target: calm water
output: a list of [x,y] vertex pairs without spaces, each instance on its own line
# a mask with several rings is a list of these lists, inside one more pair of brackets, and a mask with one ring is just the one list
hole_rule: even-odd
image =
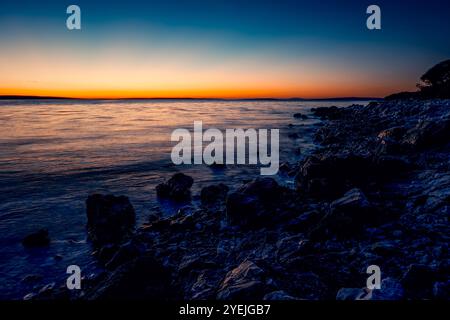
[[[154,101],[147,101],[27,101],[0,101],[0,298],[21,298],[32,289],[53,282],[60,283],[65,277],[66,267],[71,264],[79,265],[85,275],[96,270],[95,262],[91,256],[91,245],[86,239],[85,226],[86,222],[84,201],[90,193],[97,192],[128,195],[136,210],[140,224],[156,206],[160,206],[168,216],[178,209],[157,201],[155,194],[155,186],[179,170],[194,177],[193,195],[197,195],[203,186],[216,182],[224,182],[232,188],[240,185],[242,180],[258,175],[259,169],[242,166],[233,166],[225,170],[213,170],[205,166],[177,167],[170,163],[170,148],[176,143],[170,142],[170,133],[176,128],[186,128],[193,131],[193,120],[203,120],[203,128],[280,128],[280,162],[287,161],[295,164],[299,157],[294,150],[300,146],[302,155],[308,154],[314,147],[311,141],[311,134],[318,121],[314,119],[302,120],[293,119],[292,114],[299,111],[308,115],[311,107],[334,105],[348,105],[355,102],[343,102],[203,101]],[[48,228],[52,242],[48,248],[38,249],[24,249],[21,244],[23,237],[40,228]],[[30,274],[43,276],[41,280],[30,284],[24,283],[21,279]],[[293,182],[281,175],[276,178],[282,183],[289,185]],[[288,133],[301,132],[300,138],[295,139],[289,138]],[[287,127],[291,122],[295,128]]]

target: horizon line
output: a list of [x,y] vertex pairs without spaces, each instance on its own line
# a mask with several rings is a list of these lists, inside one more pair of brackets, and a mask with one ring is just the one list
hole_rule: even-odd
[[254,101],[258,100],[275,101],[309,101],[332,100],[383,100],[385,97],[356,97],[352,96],[346,97],[336,97],[314,98],[291,97],[287,98],[262,97],[254,98],[225,98],[215,97],[211,98],[201,97],[133,97],[113,98],[103,97],[95,98],[54,96],[27,95],[0,95],[0,100],[30,100],[34,99],[47,100],[100,100],[195,100],[238,101]]

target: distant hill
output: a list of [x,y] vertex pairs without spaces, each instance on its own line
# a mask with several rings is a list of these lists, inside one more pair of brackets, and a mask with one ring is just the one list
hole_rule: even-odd
[[68,100],[205,100],[212,101],[210,100],[225,101],[357,101],[355,100],[364,101],[372,101],[383,100],[382,98],[368,97],[346,97],[324,98],[313,98],[309,99],[296,97],[292,98],[252,98],[234,99],[212,98],[163,98],[165,97],[157,98],[124,98],[112,99],[108,98],[100,99],[92,99],[72,98],[66,97],[44,96],[20,95],[0,95],[0,100],[50,100],[54,99],[63,100],[63,99]]
[[32,100],[45,99],[76,99],[74,98],[60,97],[46,96],[42,96],[22,95],[0,95],[0,100],[27,100],[34,99]]

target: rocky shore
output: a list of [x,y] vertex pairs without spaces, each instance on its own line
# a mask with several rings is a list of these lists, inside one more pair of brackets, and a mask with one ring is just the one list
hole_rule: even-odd
[[[245,182],[240,186],[214,185],[203,188],[200,195],[201,206],[189,204],[193,179],[181,173],[176,174],[155,190],[160,198],[189,203],[174,216],[165,218],[157,211],[150,213],[147,223],[135,229],[135,211],[125,196],[93,195],[86,201],[88,231],[98,260],[105,270],[102,274],[84,279],[81,292],[45,287],[38,293],[28,295],[29,299],[51,298],[92,299],[151,299],[166,300],[227,299],[278,300],[327,299],[352,300],[450,299],[449,237],[450,191],[450,100],[392,100],[383,102],[339,108],[335,107],[313,109],[315,116],[324,120],[314,137],[321,148],[298,164],[282,166],[283,171],[295,174],[295,188],[281,187],[273,178],[261,178]],[[381,290],[366,290],[367,269],[371,265],[380,266],[382,279]]]

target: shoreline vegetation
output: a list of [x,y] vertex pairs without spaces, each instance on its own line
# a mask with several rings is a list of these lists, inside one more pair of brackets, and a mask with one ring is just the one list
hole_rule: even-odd
[[[383,300],[450,299],[449,229],[450,198],[450,100],[441,98],[445,90],[438,89],[439,98],[415,99],[390,99],[342,108],[328,107],[311,109],[315,116],[324,121],[315,133],[315,141],[322,146],[296,165],[283,164],[279,170],[295,177],[295,188],[285,188],[269,177],[245,181],[233,191],[225,184],[206,186],[200,192],[201,206],[191,204],[193,179],[179,171],[156,188],[159,197],[186,204],[175,216],[163,217],[156,211],[149,214],[147,223],[135,227],[135,211],[127,196],[92,194],[86,201],[87,231],[92,242],[94,254],[106,271],[83,280],[82,290],[69,291],[65,287],[49,286],[27,295],[25,299],[79,299],[86,300],[109,299],[200,300],[321,300],[326,299],[349,300]],[[373,265],[380,266],[382,278],[381,290],[366,289],[367,267]],[[449,77],[445,77],[443,83],[448,86]]]

